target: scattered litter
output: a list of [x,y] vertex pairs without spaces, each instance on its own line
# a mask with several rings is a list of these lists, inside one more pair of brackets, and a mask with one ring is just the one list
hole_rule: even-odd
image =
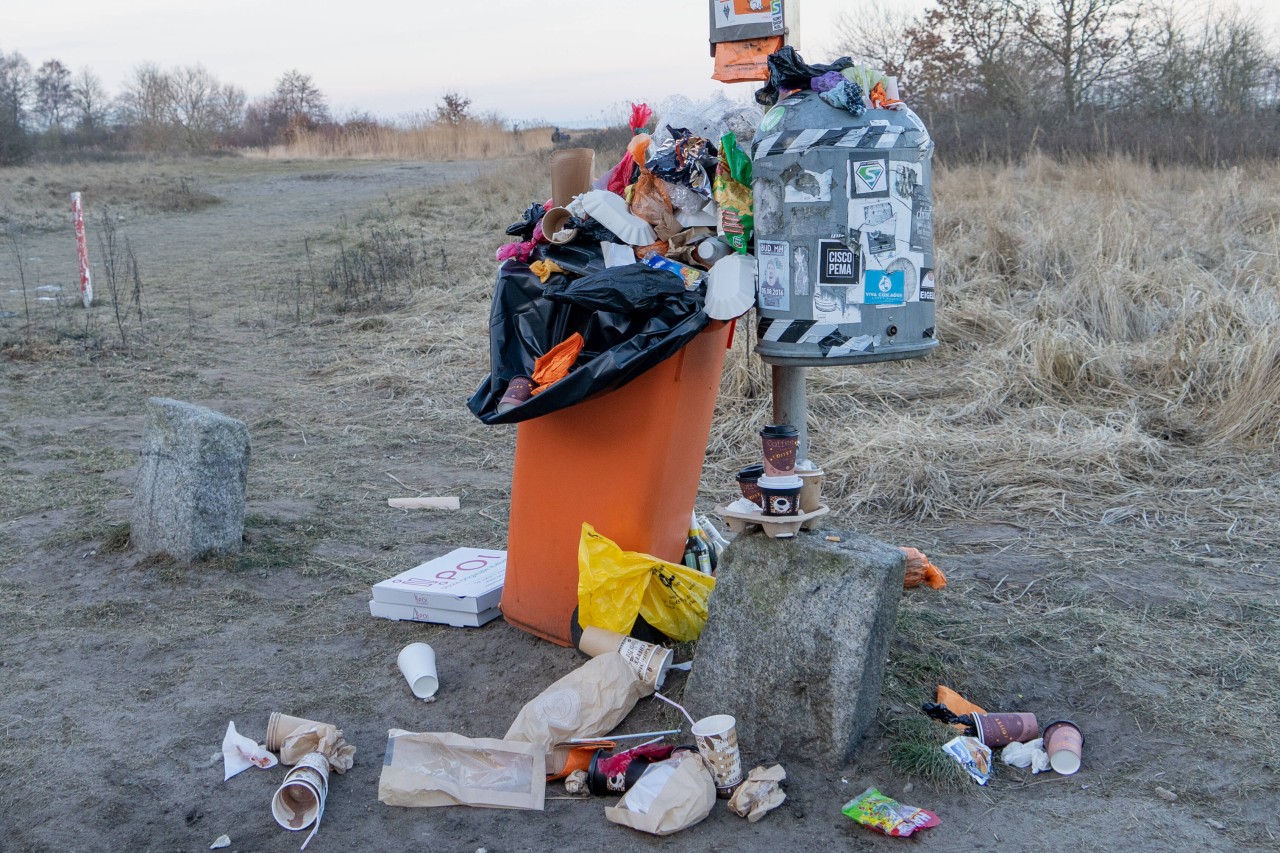
[[912,547],[899,547],[907,556],[906,570],[904,580],[904,588],[909,589],[922,585],[927,585],[936,591],[946,586],[946,578],[940,569],[931,563],[924,553]]
[[980,785],[986,785],[992,774],[991,749],[976,738],[967,736],[959,736],[949,741],[942,747],[943,751],[957,761],[968,774]]
[[1206,819],[1205,822],[1210,828],[1220,831],[1224,831],[1228,828],[1225,823],[1212,819]]
[[328,757],[320,752],[313,752],[302,756],[290,770],[271,799],[271,811],[279,825],[291,831],[301,831],[311,825],[312,830],[299,849],[304,850],[320,828],[327,798],[330,764]]
[[273,767],[278,763],[278,758],[264,747],[237,732],[233,721],[228,724],[222,745],[222,754],[224,762],[224,782],[251,766],[256,766],[262,769]]
[[838,536],[830,535],[825,537],[826,541],[833,542],[841,542],[842,538]]
[[1038,738],[1026,743],[1013,742],[1007,745],[1002,749],[1001,758],[1003,762],[1011,766],[1022,768],[1030,768],[1034,775],[1051,769],[1049,757],[1043,746],[1043,738]]
[[728,808],[737,815],[747,818],[750,823],[758,822],[765,814],[781,805],[786,800],[786,795],[781,789],[781,784],[786,778],[786,773],[782,766],[776,764],[769,768],[757,767],[751,770],[746,779],[729,800]]
[[405,621],[429,622],[459,627],[480,627],[500,615],[498,608],[505,579],[507,555],[505,551],[489,549],[459,548],[443,556],[428,561],[373,586],[369,612],[376,617]]
[[759,504],[744,497],[741,497],[726,505],[725,509],[731,511],[741,513],[747,513],[762,514],[763,510]]
[[[941,706],[956,715],[967,715],[977,713],[987,713],[985,709],[971,702],[957,692],[943,685],[936,685],[936,705]],[[961,729],[966,725],[962,723],[953,724],[955,728]],[[926,713],[930,713],[926,707]]]
[[711,772],[700,754],[683,750],[666,761],[651,765],[620,801],[617,807],[606,807],[605,816],[611,822],[659,836],[668,835],[694,825],[707,817],[716,803],[716,789]]
[[919,830],[934,827],[942,823],[937,815],[925,809],[902,804],[882,794],[872,786],[842,807],[842,813],[856,822],[887,835],[895,837],[907,837]]
[[1162,800],[1172,803],[1177,801],[1178,795],[1174,792],[1163,787],[1158,786],[1154,789],[1154,793]]
[[904,785],[902,790],[904,794],[910,794],[914,789],[914,783],[908,782]]
[[218,849],[227,847],[231,845],[231,838],[225,834],[220,836],[210,845],[209,849]]
[[434,649],[428,644],[419,642],[410,644],[399,653],[397,660],[398,667],[416,698],[433,701],[439,686],[436,667],[436,657]]
[[460,499],[455,496],[446,496],[442,497],[389,498],[387,502],[389,507],[407,509],[435,509],[458,510],[460,506]]
[[575,770],[568,775],[565,779],[565,787],[566,793],[575,796],[589,796],[591,793],[588,786],[588,771],[584,770]]
[[560,771],[568,757],[568,747],[555,748],[574,738],[603,737],[622,721],[641,698],[654,692],[653,686],[640,680],[629,663],[617,652],[593,658],[556,681],[524,705],[504,737],[508,741],[520,741],[536,744],[546,751],[546,774],[555,774]]
[[378,799],[386,805],[412,807],[432,807],[458,805],[533,810],[541,811],[544,807],[546,776],[545,771],[545,749],[537,744],[488,738],[473,739],[452,733],[415,733],[391,728],[379,782]]
[[[661,737],[678,734],[682,731],[679,729],[666,730],[629,734],[615,734],[609,735],[610,739],[615,741],[620,740],[629,740],[645,738]],[[599,739],[585,738],[567,740],[566,743],[573,744],[600,743]]]
[[322,753],[327,757],[331,769],[342,775],[353,766],[356,747],[346,741],[342,731],[331,724],[294,717],[273,711],[268,720],[266,747],[279,752],[281,762],[286,765],[294,765],[307,755],[314,752]]

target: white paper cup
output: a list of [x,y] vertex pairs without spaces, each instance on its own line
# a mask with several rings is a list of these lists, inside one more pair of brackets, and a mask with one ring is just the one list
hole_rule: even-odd
[[699,720],[693,725],[691,730],[700,753],[710,766],[715,780],[718,798],[728,798],[743,779],[742,767],[736,732],[736,719],[729,715],[714,715]]
[[431,698],[437,691],[439,685],[437,676],[435,652],[430,645],[421,642],[408,645],[398,655],[398,666],[415,696],[421,699]]

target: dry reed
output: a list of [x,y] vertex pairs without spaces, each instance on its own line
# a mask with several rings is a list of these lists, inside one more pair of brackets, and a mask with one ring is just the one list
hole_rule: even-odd
[[499,159],[527,155],[551,149],[551,128],[539,128],[511,130],[496,122],[466,121],[458,124],[434,123],[408,128],[382,126],[361,126],[339,129],[323,128],[300,132],[291,142],[270,146],[265,152],[245,151],[246,154],[274,159],[378,159],[436,161]]

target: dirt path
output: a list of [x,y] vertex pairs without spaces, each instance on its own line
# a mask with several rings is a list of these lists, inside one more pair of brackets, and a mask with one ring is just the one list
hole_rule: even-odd
[[[250,771],[224,784],[218,748],[228,721],[260,740],[271,710],[334,721],[358,747],[354,770],[333,780],[324,826],[308,850],[594,851],[638,846],[673,850],[888,849],[902,844],[851,825],[838,808],[869,785],[943,815],[943,825],[912,842],[937,850],[1265,849],[1275,831],[1275,768],[1255,767],[1184,733],[1155,731],[1131,698],[1105,689],[1106,656],[1125,653],[1100,634],[1097,659],[1066,661],[1036,653],[999,662],[1008,701],[1077,715],[1090,736],[1086,769],[1075,777],[1025,777],[1004,771],[990,789],[939,787],[891,771],[887,731],[868,738],[855,762],[837,774],[791,765],[788,806],[753,827],[719,808],[702,825],[667,840],[651,840],[606,823],[601,800],[549,800],[545,814],[463,809],[395,810],[377,803],[376,786],[388,727],[500,737],[521,705],[581,659],[498,622],[474,632],[373,620],[366,607],[369,583],[459,545],[504,546],[512,432],[468,425],[460,394],[479,380],[478,359],[455,365],[433,348],[443,331],[430,307],[413,317],[329,316],[311,324],[284,322],[303,309],[289,284],[308,269],[303,238],[330,252],[349,221],[479,173],[473,164],[248,164],[210,166],[200,184],[221,203],[184,215],[130,214],[119,224],[137,250],[146,287],[148,327],[133,348],[95,344],[116,334],[106,307],[95,308],[92,331],[0,364],[0,826],[0,851],[201,850],[225,832],[234,850],[289,851],[302,839],[275,826],[267,806],[280,774]],[[142,558],[122,547],[144,399],[155,394],[210,405],[249,424],[254,443],[246,553],[192,567]],[[906,597],[884,702],[887,714],[935,680],[959,676],[927,643],[966,626],[997,638],[1017,589],[1031,602],[1036,577],[1061,597],[1134,594],[1091,569],[1088,542],[1044,541],[1034,531],[955,524],[929,533],[868,520],[884,536],[926,547],[952,578],[944,600],[921,590]],[[442,689],[436,703],[413,702],[395,668],[395,653],[413,639],[431,642],[440,654]],[[1118,613],[1183,602],[1198,583],[1192,566],[1153,565],[1146,587]],[[40,282],[72,282],[76,272],[65,234],[48,232],[23,237]],[[413,515],[386,509],[385,497],[404,493],[397,480],[431,493],[463,496],[460,513]],[[1040,640],[1095,630],[1044,600]],[[1243,606],[1235,590],[1214,587],[1206,619],[1237,619]],[[373,371],[373,354],[401,347],[424,374]],[[673,714],[644,702],[627,722],[642,730],[674,723]],[[492,221],[456,223],[496,244],[505,208]],[[385,330],[411,321],[423,330],[412,346],[395,344]],[[1157,784],[1179,791],[1176,804],[1151,794]],[[70,310],[61,322],[74,333],[84,313]],[[438,388],[423,378],[429,369],[450,374]]]

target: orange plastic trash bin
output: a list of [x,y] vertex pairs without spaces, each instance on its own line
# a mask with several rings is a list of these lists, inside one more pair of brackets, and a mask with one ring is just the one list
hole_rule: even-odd
[[505,583],[500,607],[507,622],[560,645],[570,646],[570,619],[577,602],[577,555],[582,523],[586,521],[625,550],[640,551],[673,562],[680,562],[697,491],[731,326],[715,322],[680,351],[621,388],[554,413],[518,423],[514,466]]

